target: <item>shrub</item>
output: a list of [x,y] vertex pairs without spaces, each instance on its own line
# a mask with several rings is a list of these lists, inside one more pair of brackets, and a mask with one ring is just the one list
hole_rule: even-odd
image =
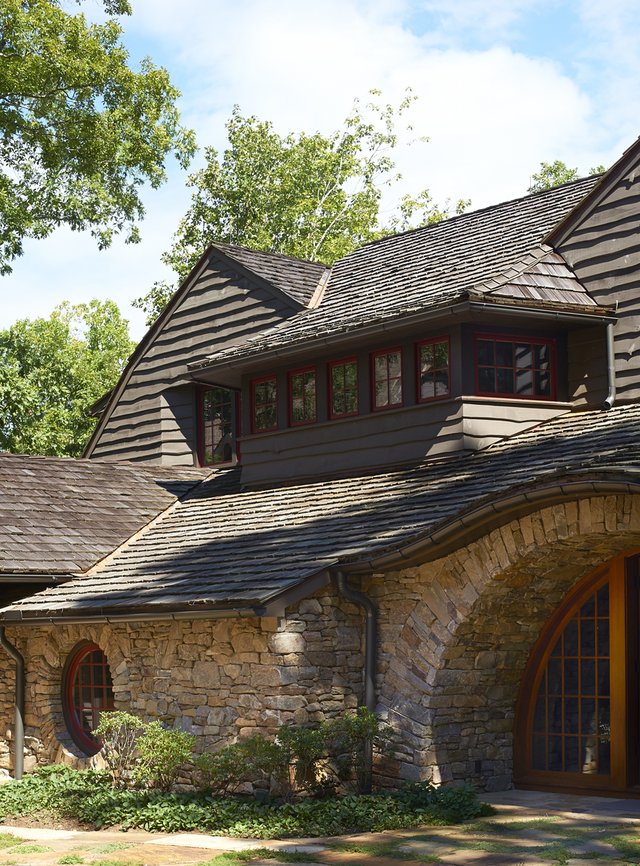
[[191,761],[196,740],[195,736],[179,729],[167,729],[160,721],[153,721],[146,724],[142,733],[137,742],[139,760],[133,775],[136,782],[143,786],[169,791],[177,780],[181,766]]
[[280,782],[284,789],[283,794],[286,799],[291,799],[297,790],[313,793],[320,793],[327,788],[329,782],[326,770],[327,746],[327,728],[323,725],[313,728],[290,725],[281,725],[276,734],[276,742],[281,751],[281,775]]
[[197,756],[194,761],[199,776],[201,789],[217,796],[229,794],[238,790],[243,783],[247,775],[246,757],[240,743],[225,747],[214,753],[204,753]]
[[137,717],[126,712],[116,711],[102,713],[99,724],[93,732],[102,744],[101,752],[115,788],[124,787],[131,778],[136,761],[137,741],[144,729],[144,723]]
[[337,777],[343,783],[349,785],[359,792],[363,792],[370,781],[370,767],[367,757],[368,746],[371,753],[384,754],[388,748],[393,732],[392,728],[382,724],[378,716],[361,706],[355,713],[348,713],[328,725],[326,735],[329,751]]

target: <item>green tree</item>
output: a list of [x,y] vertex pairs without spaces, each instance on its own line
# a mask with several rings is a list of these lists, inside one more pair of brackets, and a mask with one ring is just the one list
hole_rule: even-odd
[[[62,0],[1,0],[0,11],[0,273],[11,272],[11,261],[22,254],[24,238],[44,238],[63,223],[77,231],[90,228],[101,249],[109,245],[115,233],[126,231],[126,241],[138,241],[136,223],[144,214],[138,188],[147,181],[155,188],[165,180],[165,160],[172,151],[184,167],[195,150],[193,133],[181,127],[175,101],[179,94],[164,70],[145,58],[138,73],[129,68],[127,53],[120,40],[122,29],[113,17],[100,24],[89,24],[82,14],[71,14],[62,8]],[[102,0],[107,14],[130,14],[127,0]]]
[[[380,223],[381,190],[399,180],[392,153],[398,142],[397,123],[415,97],[410,94],[397,107],[372,102],[362,107],[357,99],[342,128],[325,137],[319,133],[279,135],[270,122],[242,116],[237,105],[226,125],[229,145],[221,157],[212,146],[205,149],[206,166],[189,177],[188,183],[194,190],[190,207],[178,227],[172,248],[161,258],[183,280],[208,244],[215,240],[329,263],[383,234],[448,216],[448,204],[440,210],[426,191],[402,199],[399,211],[387,224]],[[133,303],[147,312],[149,324],[165,306],[175,287],[162,281]],[[468,203],[460,202],[455,209],[462,209]]]
[[[531,184],[528,189],[528,193],[534,193],[553,188],[580,178],[579,170],[576,168],[569,168],[565,163],[560,160],[556,160],[552,163],[540,162],[540,171],[532,173]],[[605,169],[604,166],[600,165],[589,169],[589,175],[601,174]]]
[[71,305],[67,303],[58,306],[49,318],[23,319],[0,333],[0,449],[17,453],[70,456],[79,456],[97,421],[88,414],[90,406],[115,384],[135,345],[129,338],[127,321],[122,318],[115,302],[94,300],[87,304]]

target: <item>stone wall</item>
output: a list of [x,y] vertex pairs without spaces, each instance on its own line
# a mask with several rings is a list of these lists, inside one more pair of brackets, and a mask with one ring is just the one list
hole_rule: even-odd
[[[542,627],[568,590],[600,564],[629,548],[640,547],[640,496],[589,497],[546,508],[507,523],[446,557],[411,568],[366,579],[362,585],[380,607],[378,694],[380,711],[398,731],[394,754],[378,766],[380,779],[470,780],[495,791],[512,785],[512,733],[517,690],[531,648]],[[363,682],[362,612],[339,598],[331,587],[288,610],[283,620],[243,618],[88,626],[8,627],[7,633],[25,655],[27,672],[26,721],[29,769],[37,763],[81,758],[65,731],[60,694],[62,669],[70,651],[82,638],[96,641],[106,652],[112,673],[117,707],[197,733],[202,750],[287,721],[303,724],[334,716],[357,705]],[[13,663],[1,653],[0,730],[12,729]],[[8,764],[8,752],[0,747],[0,766]]]
[[[7,628],[7,636],[24,654],[26,665],[26,769],[57,760],[82,765],[87,761],[67,733],[62,711],[61,683],[64,664],[74,646],[81,640],[95,641],[106,654],[112,675],[116,709],[128,710],[147,719],[157,718],[199,735],[198,747],[202,750],[257,731],[273,731],[280,723],[320,721],[356,706],[362,689],[362,627],[358,610],[352,605],[340,602],[324,593],[302,601],[282,619],[237,618],[166,623],[125,623],[108,625],[28,626]],[[14,663],[0,650],[1,701],[0,706],[0,731],[13,730]],[[9,769],[9,750],[0,751],[0,768]]]
[[598,566],[625,550],[640,546],[640,497],[624,495],[588,498],[550,507],[510,522],[447,557],[421,566],[371,578],[364,585],[380,608],[379,710],[400,733],[394,760],[385,762],[384,773],[391,778],[469,781],[496,791],[512,785],[514,711],[518,687],[531,649],[541,629],[569,589]]

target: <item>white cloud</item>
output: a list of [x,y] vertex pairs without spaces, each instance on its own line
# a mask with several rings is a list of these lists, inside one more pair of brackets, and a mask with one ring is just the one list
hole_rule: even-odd
[[[350,110],[354,96],[365,97],[372,86],[382,89],[386,99],[398,103],[408,85],[420,96],[411,113],[416,135],[429,135],[431,143],[398,150],[398,164],[404,175],[403,190],[415,192],[428,186],[436,200],[472,198],[474,208],[523,194],[540,161],[558,158],[582,168],[614,159],[633,136],[626,132],[639,113],[623,103],[632,98],[630,87],[618,81],[621,97],[615,100],[616,76],[623,69],[638,93],[638,64],[628,26],[633,6],[612,0],[614,9],[619,7],[622,24],[608,23],[595,0],[581,0],[581,19],[593,35],[597,62],[607,73],[605,92],[612,106],[595,106],[588,92],[596,72],[578,56],[575,78],[559,63],[509,48],[508,37],[517,40],[519,21],[539,0],[423,0],[324,0],[323,4],[276,0],[135,0],[133,18],[123,23],[136,54],[148,53],[168,68],[185,93],[182,102],[185,121],[196,128],[200,143],[224,147],[224,124],[233,104],[274,122],[280,132],[336,129]],[[149,217],[142,226],[143,243],[135,248],[118,245],[100,254],[90,238],[60,231],[50,240],[30,243],[13,276],[2,281],[5,301],[0,308],[0,327],[18,317],[48,312],[59,300],[101,296],[116,298],[123,306],[164,275],[159,259],[189,201],[183,175],[173,170],[170,184],[158,193],[145,193]],[[495,45],[468,50],[456,34],[463,31],[498,40]],[[424,33],[409,28],[422,12],[439,26]],[[618,61],[606,60],[607,46],[621,52]],[[630,122],[619,123],[625,112]]]

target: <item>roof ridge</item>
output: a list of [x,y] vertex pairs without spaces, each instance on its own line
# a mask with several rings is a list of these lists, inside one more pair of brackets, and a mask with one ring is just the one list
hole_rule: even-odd
[[315,260],[302,258],[274,251],[268,250],[220,241],[213,241],[210,245],[215,248],[228,249],[236,249],[246,251],[252,253],[280,259],[287,261],[312,265],[325,268],[329,267],[326,263],[320,260]]
[[451,216],[437,222],[415,227],[402,232],[390,234],[365,243],[346,255],[337,260],[334,264],[344,261],[356,253],[391,240],[421,232],[426,232],[434,230],[443,225],[458,221],[462,221],[481,214],[517,203],[525,200],[555,195],[559,192],[589,181],[594,181],[598,178],[602,177],[602,173],[597,175],[588,175],[548,189],[511,198],[492,204]]

